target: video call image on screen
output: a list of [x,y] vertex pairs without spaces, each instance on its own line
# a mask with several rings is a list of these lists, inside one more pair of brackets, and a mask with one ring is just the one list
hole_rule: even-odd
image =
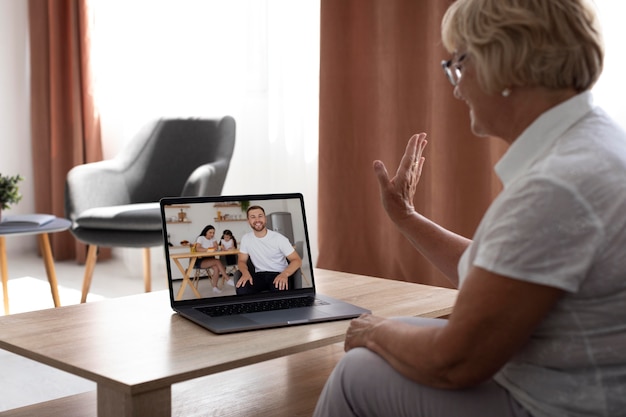
[[[165,206],[166,232],[168,239],[168,265],[172,278],[172,290],[176,301],[184,300],[238,295],[234,285],[239,277],[237,262],[239,244],[245,234],[253,232],[246,215],[247,207],[260,206],[264,209],[267,229],[277,232],[284,236],[302,260],[302,267],[289,278],[289,288],[304,288],[312,286],[311,263],[308,254],[305,226],[299,198],[256,201],[244,201],[197,203]],[[207,251],[196,242],[204,234],[222,244],[219,251]],[[226,272],[226,277],[220,276],[220,270]],[[249,269],[253,266],[248,262]]]

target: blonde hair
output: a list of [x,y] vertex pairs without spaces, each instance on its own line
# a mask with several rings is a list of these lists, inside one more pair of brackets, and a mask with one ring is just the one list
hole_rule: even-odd
[[539,86],[551,89],[573,88],[577,92],[588,90],[594,85],[602,71],[604,52],[601,31],[594,7],[588,0],[456,0],[445,13],[441,26],[443,43],[449,52],[462,52],[468,54],[476,68],[479,81],[486,92],[495,93],[515,86]]

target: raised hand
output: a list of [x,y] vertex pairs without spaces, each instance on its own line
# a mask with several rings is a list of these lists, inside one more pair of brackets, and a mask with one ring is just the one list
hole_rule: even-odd
[[418,184],[425,159],[422,154],[427,144],[425,133],[420,133],[411,137],[407,145],[402,159],[394,177],[390,179],[386,168],[383,162],[379,160],[375,160],[373,165],[379,184],[382,204],[389,216],[394,221],[398,221],[410,215],[414,212],[414,205],[413,201],[417,185]]

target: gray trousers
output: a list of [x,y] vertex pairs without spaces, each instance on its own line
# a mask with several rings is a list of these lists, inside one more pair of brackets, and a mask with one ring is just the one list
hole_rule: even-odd
[[[532,417],[505,390],[492,380],[473,388],[458,390],[436,389],[413,382],[396,371],[381,357],[365,348],[355,348],[346,353],[331,374],[323,390],[314,413],[315,417],[383,416],[396,417],[410,416],[415,417]],[[442,326],[447,321],[440,319],[411,318],[397,318],[407,323],[423,326]]]

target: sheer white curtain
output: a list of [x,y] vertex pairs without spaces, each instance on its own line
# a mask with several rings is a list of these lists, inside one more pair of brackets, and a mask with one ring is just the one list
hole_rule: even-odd
[[95,14],[94,52],[97,102],[102,120],[104,150],[106,159],[114,156],[124,142],[149,120],[160,117],[207,117],[232,115],[237,121],[237,140],[233,159],[223,192],[229,194],[285,192],[304,193],[309,222],[313,260],[317,259],[317,193],[320,0],[92,0]]

